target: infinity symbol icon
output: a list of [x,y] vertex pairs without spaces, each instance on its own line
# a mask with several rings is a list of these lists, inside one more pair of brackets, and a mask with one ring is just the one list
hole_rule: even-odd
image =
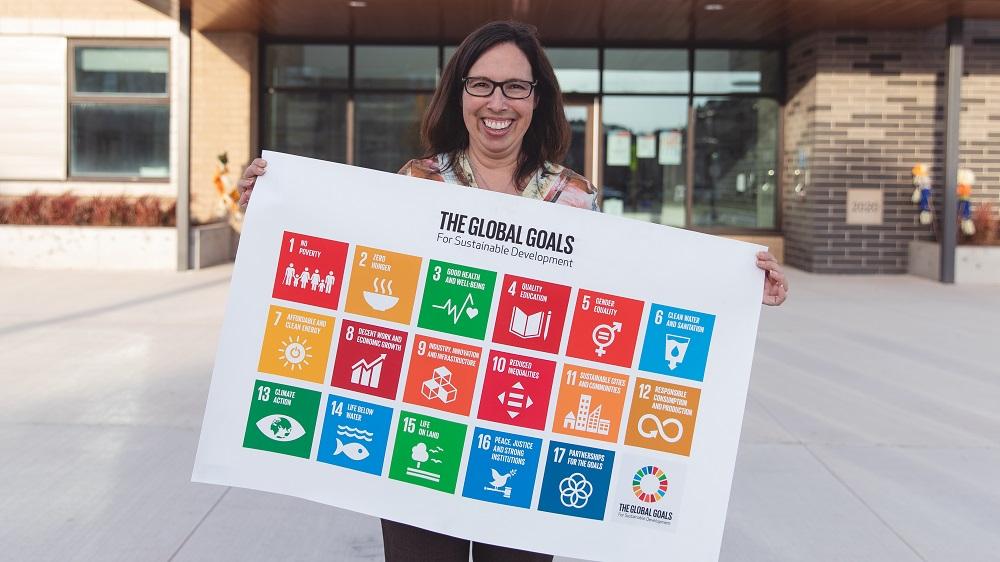
[[[683,426],[679,420],[672,418],[661,420],[652,414],[645,414],[639,418],[637,425],[638,432],[642,437],[649,438],[658,436],[668,443],[675,443],[681,439],[683,435]],[[672,425],[676,427],[676,435],[672,437],[667,433],[667,428]],[[648,421],[651,421],[654,429],[646,429],[649,425]]]

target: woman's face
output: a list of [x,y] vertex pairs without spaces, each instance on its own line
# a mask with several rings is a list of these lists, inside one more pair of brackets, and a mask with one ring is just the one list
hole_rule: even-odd
[[[463,90],[462,105],[464,122],[469,134],[470,146],[481,157],[499,159],[520,153],[522,140],[530,125],[534,108],[537,102],[535,92],[525,99],[508,99],[498,86],[490,97],[476,97]],[[488,78],[496,82],[512,80],[534,81],[530,62],[521,50],[512,43],[501,43],[483,53],[470,69],[467,76]]]

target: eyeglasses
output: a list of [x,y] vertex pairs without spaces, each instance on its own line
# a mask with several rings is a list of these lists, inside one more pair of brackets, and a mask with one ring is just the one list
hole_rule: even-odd
[[469,94],[476,97],[488,97],[492,95],[497,87],[499,86],[504,96],[510,99],[524,99],[529,97],[538,81],[531,82],[522,80],[509,80],[501,82],[497,82],[484,77],[463,77],[465,91]]

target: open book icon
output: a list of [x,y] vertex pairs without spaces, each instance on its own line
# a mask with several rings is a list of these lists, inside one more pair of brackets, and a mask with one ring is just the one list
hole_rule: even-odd
[[539,312],[529,315],[516,306],[513,309],[509,331],[513,334],[525,339],[530,339],[540,337],[547,339],[549,325],[551,318],[551,311]]

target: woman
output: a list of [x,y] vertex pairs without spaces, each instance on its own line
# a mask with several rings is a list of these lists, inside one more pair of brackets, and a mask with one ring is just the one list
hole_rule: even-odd
[[[399,173],[588,209],[597,210],[597,191],[587,179],[559,164],[567,152],[570,134],[562,104],[562,96],[553,70],[531,26],[514,22],[494,22],[477,29],[463,41],[446,67],[424,119],[421,132],[428,154],[405,164]],[[386,561],[467,561],[470,542],[386,520],[382,522]],[[759,252],[756,264],[767,273],[762,303],[779,306],[786,298],[787,280],[771,253]],[[552,556],[475,543],[472,550],[476,561],[551,561]],[[238,183],[241,194],[240,205],[246,208],[257,176],[264,174],[266,162],[256,158]]]

